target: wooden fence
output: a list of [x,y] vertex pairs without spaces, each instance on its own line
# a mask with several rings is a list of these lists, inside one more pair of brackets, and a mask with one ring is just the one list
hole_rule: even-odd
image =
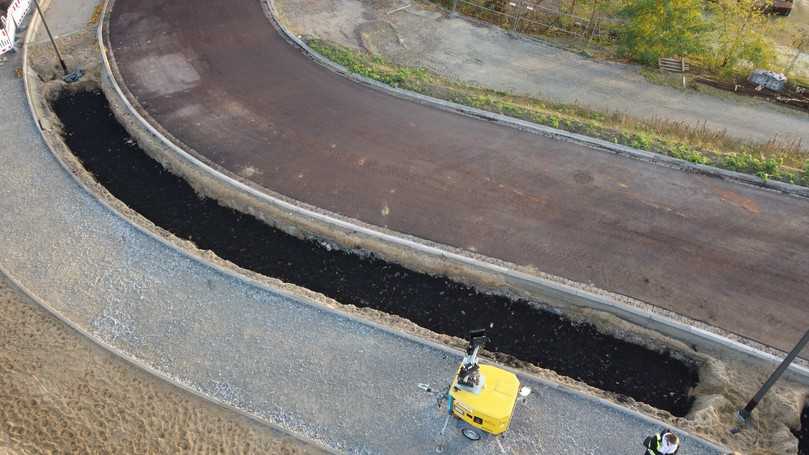
[[690,68],[689,65],[684,58],[660,58],[658,62],[659,64],[659,68],[662,70],[679,73],[683,73],[688,72]]

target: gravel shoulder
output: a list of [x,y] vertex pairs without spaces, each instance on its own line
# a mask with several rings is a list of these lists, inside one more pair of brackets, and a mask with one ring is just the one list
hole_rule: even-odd
[[423,67],[444,76],[490,89],[562,103],[582,105],[595,110],[623,112],[637,118],[659,117],[726,131],[732,137],[760,142],[774,138],[800,138],[803,144],[809,144],[809,115],[761,101],[729,95],[719,97],[652,84],[641,75],[637,66],[610,62],[601,62],[534,39],[515,38],[497,27],[461,18],[450,18],[430,5],[414,2],[406,9],[389,13],[409,2],[397,0],[370,1],[356,0],[282,0],[275,2],[288,27],[297,34],[316,37],[355,48],[362,48],[400,65]]

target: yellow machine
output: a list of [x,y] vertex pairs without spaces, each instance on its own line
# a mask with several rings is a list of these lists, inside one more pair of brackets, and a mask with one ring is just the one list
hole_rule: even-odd
[[[520,382],[515,374],[491,365],[478,365],[478,352],[488,340],[483,330],[470,332],[470,342],[467,352],[447,393],[448,413],[462,420],[471,426],[496,436],[504,433],[509,427],[518,396],[527,396],[531,391],[526,387],[520,388]],[[480,435],[471,428],[462,430],[467,438],[474,440],[480,439]]]
[[518,396],[520,385],[516,375],[493,366],[484,365],[480,367],[480,374],[486,380],[478,394],[457,387],[457,377],[450,389],[448,401],[453,415],[473,426],[494,435],[499,435],[508,429]]

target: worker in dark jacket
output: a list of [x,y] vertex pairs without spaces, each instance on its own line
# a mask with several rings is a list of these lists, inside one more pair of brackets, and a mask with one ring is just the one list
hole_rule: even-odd
[[649,437],[644,442],[644,446],[647,448],[643,455],[674,455],[679,451],[680,443],[679,439],[676,434],[675,434],[669,430],[665,430],[661,432]]

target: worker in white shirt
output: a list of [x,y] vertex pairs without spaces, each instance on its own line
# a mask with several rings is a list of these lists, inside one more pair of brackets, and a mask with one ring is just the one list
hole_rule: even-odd
[[648,437],[644,442],[644,446],[647,448],[643,455],[674,455],[679,451],[680,443],[678,436],[669,430],[665,430],[650,437]]

